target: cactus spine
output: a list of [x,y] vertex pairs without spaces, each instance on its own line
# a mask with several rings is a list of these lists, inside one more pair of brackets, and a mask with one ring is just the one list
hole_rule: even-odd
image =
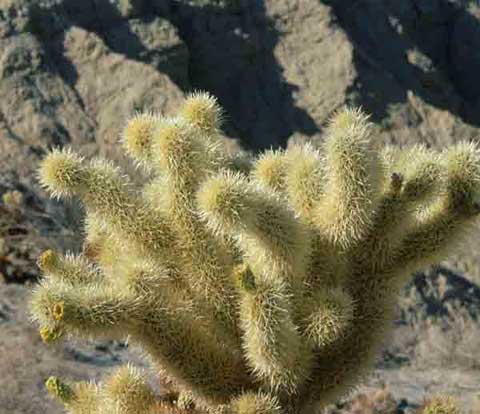
[[30,307],[46,343],[68,335],[122,337],[127,334],[149,354],[156,370],[169,379],[180,395],[176,405],[155,395],[139,371],[127,365],[99,384],[83,383],[68,385],[55,378],[48,380],[48,389],[63,402],[70,414],[151,414],[183,410],[240,414],[269,413],[312,413],[340,397],[361,379],[370,366],[391,323],[396,295],[410,273],[454,252],[474,227],[479,210],[477,195],[480,185],[480,152],[476,144],[463,142],[439,152],[420,146],[404,149],[378,146],[366,115],[348,108],[334,114],[321,147],[300,144],[287,150],[269,151],[249,163],[228,155],[221,138],[222,111],[214,97],[202,92],[188,96],[177,117],[165,118],[149,113],[134,115],[124,128],[122,140],[125,151],[154,177],[142,188],[135,188],[121,170],[104,160],[87,161],[69,150],[54,150],[42,161],[39,174],[42,185],[55,197],[79,196],[86,208],[86,234],[83,252],[76,255],[46,251],[38,260],[45,277],[33,294]]

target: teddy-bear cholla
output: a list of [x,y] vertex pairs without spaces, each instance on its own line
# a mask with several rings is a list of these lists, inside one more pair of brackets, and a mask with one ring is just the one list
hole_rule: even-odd
[[333,114],[320,145],[309,143],[268,151],[251,160],[244,152],[229,154],[220,132],[222,112],[215,98],[206,93],[190,94],[176,117],[167,118],[150,113],[135,114],[127,123],[121,136],[125,150],[148,175],[148,182],[140,188],[111,163],[101,159],[87,161],[69,149],[54,149],[42,162],[38,173],[42,184],[53,197],[80,196],[86,211],[84,248],[80,254],[45,252],[38,260],[45,277],[34,292],[30,306],[46,343],[65,336],[127,338],[144,350],[157,374],[177,393],[175,399],[156,395],[142,371],[129,365],[116,370],[101,383],[83,382],[70,385],[52,376],[46,387],[63,402],[69,414],[148,414],[188,411],[248,414],[313,413],[345,394],[365,375],[392,324],[394,304],[399,291],[411,273],[443,259],[460,247],[475,226],[479,207],[476,199],[480,180],[480,152],[473,142],[461,142],[440,152],[418,145],[403,149],[377,145],[373,126],[361,111],[348,108]]

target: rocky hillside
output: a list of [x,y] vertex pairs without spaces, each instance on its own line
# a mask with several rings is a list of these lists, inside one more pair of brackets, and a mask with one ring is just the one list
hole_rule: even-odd
[[[64,218],[65,209],[45,201],[32,176],[39,159],[52,146],[70,145],[88,155],[99,154],[117,159],[125,166],[118,143],[119,133],[128,117],[138,110],[169,111],[175,109],[184,94],[195,89],[207,90],[216,95],[227,112],[225,131],[235,149],[236,142],[251,151],[287,145],[288,140],[321,139],[322,129],[332,112],[346,103],[362,106],[378,125],[379,141],[400,144],[419,142],[438,147],[462,139],[477,139],[480,122],[480,88],[477,78],[480,68],[480,5],[475,1],[417,0],[194,0],[0,0],[0,192],[19,189],[30,205],[43,212]],[[53,227],[52,223],[40,223],[35,228]],[[66,218],[71,221],[76,212],[69,212]]]
[[[183,94],[193,89],[208,90],[217,96],[229,115],[225,132],[249,149],[258,150],[273,146],[283,146],[294,136],[305,138],[321,135],[323,125],[333,111],[345,103],[361,105],[380,126],[382,141],[399,143],[422,142],[439,146],[458,139],[474,137],[480,122],[478,74],[480,67],[480,6],[475,1],[419,0],[397,1],[353,0],[149,0],[0,0],[0,74],[1,86],[0,121],[3,165],[19,156],[34,160],[50,146],[68,144],[85,147],[86,151],[114,153],[119,131],[126,118],[136,110],[148,109],[162,111],[174,108]],[[23,163],[16,173],[24,176],[33,163]]]
[[[198,88],[215,94],[226,111],[225,136],[234,151],[240,146],[253,152],[302,140],[322,141],[322,131],[331,113],[346,103],[361,106],[376,122],[379,142],[401,144],[423,143],[439,148],[462,139],[480,139],[480,2],[472,0],[82,0],[0,0],[0,187],[0,280],[11,282],[36,278],[35,258],[42,248],[53,245],[75,250],[79,244],[78,230],[82,214],[77,206],[48,200],[36,181],[35,169],[38,162],[51,147],[69,145],[88,156],[99,154],[116,160],[129,171],[134,171],[119,149],[118,137],[127,119],[137,111],[152,110],[161,113],[175,111],[184,94]],[[0,294],[15,304],[15,318],[0,306],[0,372],[11,372],[8,382],[19,377],[21,359],[8,360],[3,356],[25,345],[29,363],[40,367],[29,381],[22,379],[7,393],[0,394],[0,414],[7,401],[9,414],[32,413],[49,403],[24,405],[13,394],[41,395],[43,376],[55,358],[69,358],[64,349],[52,354],[37,354],[38,341],[27,327],[26,316],[19,311],[25,301],[24,287],[7,285]],[[475,245],[449,262],[449,266],[474,281],[480,281],[480,267]],[[62,370],[77,375],[83,368],[67,364]],[[102,370],[96,365],[86,371],[96,374]],[[18,319],[22,328],[13,328]]]

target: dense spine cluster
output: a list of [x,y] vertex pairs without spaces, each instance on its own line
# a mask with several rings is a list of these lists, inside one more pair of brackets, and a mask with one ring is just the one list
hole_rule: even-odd
[[117,167],[102,159],[87,161],[68,149],[54,150],[42,161],[39,174],[42,185],[55,197],[79,196],[86,209],[84,250],[78,255],[47,251],[38,260],[45,277],[32,295],[31,308],[46,343],[66,336],[121,338],[127,336],[147,352],[156,371],[179,392],[176,404],[155,394],[140,371],[130,366],[120,368],[100,384],[84,383],[68,385],[53,377],[47,383],[48,389],[62,401],[70,414],[150,414],[182,411],[239,414],[313,413],[346,393],[367,372],[391,324],[396,295],[411,273],[450,255],[473,230],[480,207],[476,196],[480,186],[480,151],[474,143],[462,142],[440,152],[418,145],[411,148],[379,147],[367,117],[359,111],[347,108],[333,115],[322,144],[317,147],[310,143],[283,150],[270,150],[248,162],[227,152],[221,137],[222,112],[215,99],[204,92],[189,95],[176,117],[168,118],[149,113],[137,114],[124,127],[122,142],[126,152],[152,176],[150,182],[138,189]]

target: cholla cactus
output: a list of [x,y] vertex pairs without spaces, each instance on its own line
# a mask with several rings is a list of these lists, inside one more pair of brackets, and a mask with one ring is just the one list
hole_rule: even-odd
[[125,367],[101,384],[67,385],[56,379],[49,380],[49,389],[63,401],[71,414],[146,414],[184,410],[241,414],[313,413],[347,393],[368,371],[392,321],[392,312],[399,289],[413,272],[451,254],[473,227],[480,208],[475,198],[480,185],[480,152],[474,143],[460,143],[440,153],[419,145],[406,149],[380,148],[374,140],[372,126],[359,110],[345,109],[332,117],[321,149],[309,144],[264,153],[249,164],[227,153],[220,138],[221,110],[213,96],[198,93],[189,96],[177,117],[163,118],[147,112],[130,118],[122,134],[125,151],[152,174],[150,183],[137,189],[120,170],[104,160],[86,161],[70,150],[54,150],[43,160],[40,170],[41,183],[54,197],[80,196],[86,208],[86,234],[83,252],[78,255],[45,252],[38,261],[45,277],[34,293],[30,307],[46,343],[67,335],[118,338],[127,336],[146,351],[158,373],[180,393],[176,405],[154,394],[138,371]]

